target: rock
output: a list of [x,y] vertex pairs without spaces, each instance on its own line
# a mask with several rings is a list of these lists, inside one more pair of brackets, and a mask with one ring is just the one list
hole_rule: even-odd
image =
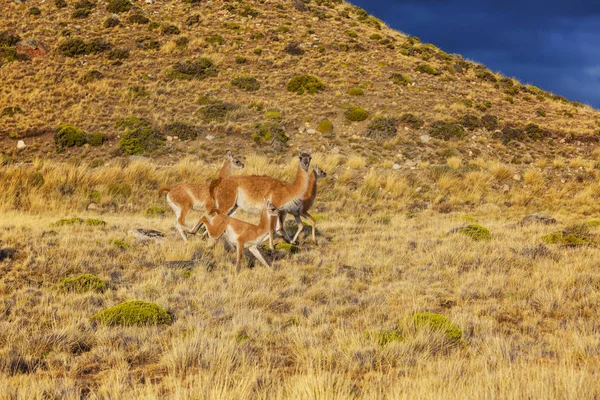
[[399,164],[395,163],[394,162],[393,169],[396,170],[397,170],[401,168],[401,166]]
[[432,138],[428,135],[424,134],[424,135],[419,136],[419,138],[422,142],[426,143],[430,141],[431,139]]
[[160,241],[165,240],[165,234],[159,231],[149,229],[141,228],[135,228],[128,231],[128,235],[132,236],[136,240],[143,242],[154,240],[152,241]]
[[167,141],[169,142],[173,141],[173,137],[171,136],[166,136]]
[[521,176],[519,174],[515,174],[513,177],[513,180],[518,181],[522,180],[521,179]]
[[26,146],[25,142],[23,140],[19,140],[17,143],[17,149],[24,149]]
[[12,248],[2,248],[4,249],[0,249],[0,261],[2,261],[6,259],[11,259],[16,255],[18,251],[16,249]]
[[145,0],[145,3],[148,4],[153,4],[154,2],[154,0]]
[[550,216],[543,214],[533,213],[535,214],[530,214],[524,217],[519,223],[519,225],[523,225],[535,223],[547,225],[555,224],[557,223],[556,219]]
[[505,183],[502,187],[502,193],[507,193],[510,189],[510,187],[506,184]]
[[26,54],[32,57],[41,57],[46,55],[48,51],[48,47],[42,42],[34,39],[26,39],[28,40],[23,40],[17,43],[16,48],[17,53],[22,54]]
[[316,134],[317,132],[316,130],[311,128],[312,129],[308,129],[307,128],[306,133],[311,134]]
[[409,167],[413,167],[417,165],[416,161],[408,160],[405,162],[405,166]]
[[215,136],[211,135],[208,135],[204,138],[207,140],[211,141],[215,139]]
[[94,211],[92,210],[97,210],[99,209],[98,205],[94,203],[90,203],[87,207],[87,210]]

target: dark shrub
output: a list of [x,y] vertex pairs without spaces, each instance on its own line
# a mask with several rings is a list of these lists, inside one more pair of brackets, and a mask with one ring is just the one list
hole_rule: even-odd
[[284,51],[292,55],[302,55],[306,52],[300,47],[300,43],[296,42],[290,42],[285,46]]
[[160,49],[160,43],[156,40],[149,36],[144,36],[136,39],[137,45],[140,48],[144,50],[156,50]]
[[257,10],[249,6],[245,6],[245,8],[238,14],[244,17],[250,17],[255,18],[259,16],[260,14]]
[[525,140],[526,136],[523,130],[518,128],[506,125],[501,131],[494,132],[492,138],[501,140],[505,145],[513,141],[521,142]]
[[64,124],[59,126],[55,133],[54,137],[57,148],[61,149],[66,147],[81,146],[86,143],[86,133],[82,130],[70,125]]
[[394,84],[406,86],[412,83],[412,82],[409,76],[405,74],[399,73],[393,73],[390,78]]
[[173,66],[172,69],[168,74],[171,78],[176,79],[189,80],[194,79],[201,80],[208,77],[217,75],[218,71],[210,59],[203,57],[193,59],[178,63]]
[[177,26],[173,25],[167,25],[169,26],[164,26],[162,30],[162,33],[166,35],[177,35],[181,33],[180,29]]
[[495,115],[486,114],[481,118],[481,122],[484,128],[485,128],[489,131],[492,131],[498,128],[498,119]]
[[67,2],[64,0],[55,0],[54,3],[57,9],[67,8]]
[[118,49],[114,49],[109,52],[107,56],[108,60],[121,60],[129,58],[129,49],[120,48]]
[[260,144],[269,144],[275,141],[286,144],[289,139],[285,132],[285,130],[282,125],[276,122],[272,122],[266,123],[257,124],[255,128],[255,133],[251,136],[255,143]]
[[91,70],[87,72],[86,72],[81,79],[82,84],[83,83],[88,83],[96,81],[101,79],[104,77],[102,73],[96,70]]
[[205,122],[224,122],[227,118],[231,111],[235,110],[236,106],[232,104],[227,103],[217,100],[211,100],[201,109],[201,113]]
[[7,31],[0,33],[0,47],[11,47],[16,45],[21,39],[18,35],[14,35],[10,33]]
[[435,121],[430,125],[429,132],[430,136],[436,138],[444,140],[459,139],[464,138],[465,134],[464,129],[461,125],[454,123],[443,121]]
[[352,96],[360,96],[364,95],[364,92],[362,88],[355,87],[348,90],[348,94]]
[[480,127],[481,123],[478,117],[472,114],[464,114],[460,119],[459,123],[464,127],[468,129],[473,130]]
[[495,75],[488,69],[481,65],[479,65],[475,67],[474,72],[476,77],[484,81],[495,83],[497,82],[497,79]]
[[151,124],[147,119],[136,117],[128,117],[120,119],[115,125],[116,127],[124,130],[124,133],[117,146],[126,154],[133,155],[137,155],[153,151],[164,145],[165,137],[159,131],[154,129]]
[[19,107],[9,106],[10,107],[5,107],[0,113],[0,117],[5,117],[3,116],[11,117],[15,116],[17,114],[22,114],[23,110]]
[[360,107],[351,107],[345,111],[345,116],[348,121],[358,122],[363,121],[368,118],[369,114],[370,113],[366,110]]
[[32,7],[28,9],[28,15],[37,16],[41,15],[41,10],[37,7]]
[[196,25],[200,23],[200,16],[197,14],[192,14],[186,19],[185,24],[187,26],[191,26]]
[[95,133],[91,133],[86,136],[86,142],[91,146],[101,146],[106,140],[106,136],[103,134],[99,132],[93,132]]
[[423,119],[419,116],[415,115],[411,113],[405,113],[400,117],[400,121],[410,126],[414,129],[418,129],[422,127],[424,123]]
[[305,93],[314,94],[324,89],[324,84],[317,78],[313,76],[309,75],[302,75],[294,77],[290,80],[287,86],[287,90],[301,95]]
[[239,77],[232,79],[231,84],[236,87],[248,92],[256,91],[260,89],[260,84],[256,78],[252,77]]
[[176,136],[182,140],[192,140],[198,137],[198,136],[202,131],[200,127],[183,122],[178,121],[163,125],[163,131],[165,135],[172,136]]
[[72,57],[80,55],[83,55],[87,53],[87,48],[86,44],[83,40],[78,38],[69,39],[61,43],[58,47],[59,53],[63,55],[68,57]]
[[543,139],[544,135],[544,134],[543,130],[536,124],[534,123],[530,123],[525,126],[525,133],[529,139],[536,141]]
[[215,45],[222,45],[224,42],[224,37],[218,34],[213,34],[215,35],[210,35],[206,37],[205,36],[205,41],[210,44]]
[[391,138],[395,136],[397,132],[397,128],[398,120],[395,118],[390,118],[378,117],[369,122],[367,129],[364,133],[365,136],[370,138],[377,139],[387,139]]
[[235,60],[236,64],[245,64],[247,62],[247,58],[242,56],[236,56]]
[[135,13],[137,14],[132,14],[128,17],[128,21],[133,24],[147,24],[151,21],[146,16],[140,13]]
[[103,52],[107,50],[111,47],[110,43],[101,38],[95,38],[86,43],[86,54],[93,54]]
[[120,22],[118,18],[110,17],[106,19],[103,24],[104,28],[111,28],[120,25]]
[[132,5],[130,1],[128,0],[109,0],[107,6],[107,11],[108,11],[112,13],[121,13],[126,12],[130,10]]
[[88,9],[76,9],[71,13],[71,17],[75,19],[83,19],[88,17],[92,10]]
[[101,279],[94,275],[88,274],[83,274],[76,277],[63,279],[58,286],[58,291],[62,293],[70,293],[68,292],[82,293],[90,291],[102,293],[106,290],[107,285],[105,281]]
[[431,75],[440,75],[440,72],[429,64],[419,64],[415,69],[416,71]]
[[189,44],[189,40],[186,36],[182,36],[175,39],[174,42],[178,48],[184,48]]

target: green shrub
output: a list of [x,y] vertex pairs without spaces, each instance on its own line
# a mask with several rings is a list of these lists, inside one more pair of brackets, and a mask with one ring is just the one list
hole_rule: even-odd
[[322,119],[319,123],[316,128],[317,131],[325,135],[331,134],[333,131],[333,126],[332,122],[327,119]]
[[92,274],[83,274],[76,277],[66,278],[61,281],[58,286],[58,291],[62,293],[82,293],[91,291],[96,292],[103,292],[107,289],[107,285],[105,281]]
[[128,184],[124,183],[111,183],[107,185],[107,192],[110,196],[122,198],[126,198],[130,197],[132,193],[132,189],[131,188]]
[[91,146],[101,146],[106,140],[106,136],[103,134],[99,132],[93,132],[95,133],[91,133],[87,134],[86,138],[86,142]]
[[100,72],[96,70],[90,70],[83,75],[80,81],[83,83],[88,83],[100,80],[104,78],[104,75]]
[[299,247],[293,244],[284,242],[279,242],[274,245],[276,251],[277,250],[284,251],[293,254],[297,253],[300,249]]
[[117,48],[119,49],[114,49],[110,51],[107,55],[108,60],[123,60],[129,58],[129,50],[124,48]]
[[235,60],[236,64],[245,64],[247,62],[247,58],[242,56],[236,56]]
[[237,108],[235,105],[223,102],[219,100],[210,100],[201,108],[200,112],[202,115],[204,122],[224,122],[227,118],[231,112]]
[[121,250],[125,250],[130,248],[132,246],[125,241],[121,239],[113,239],[109,241],[110,245],[117,248]]
[[412,81],[408,75],[400,73],[393,73],[390,78],[392,82],[398,85],[406,86],[412,83]]
[[596,245],[596,243],[587,237],[574,234],[567,231],[559,231],[546,235],[541,238],[544,243],[551,244],[559,244],[568,247],[585,246]]
[[260,89],[260,84],[256,78],[247,76],[237,77],[231,80],[232,85],[241,89],[247,92],[251,92],[256,91]]
[[249,6],[245,6],[239,14],[240,15],[244,17],[250,17],[255,18],[259,16],[260,14],[257,10]]
[[544,135],[544,134],[543,130],[536,124],[534,123],[530,123],[525,126],[524,131],[525,129],[525,133],[529,139],[536,141],[543,139]]
[[462,139],[465,135],[464,128],[458,124],[445,121],[435,121],[430,125],[429,132],[430,136],[436,138],[444,140],[458,139]]
[[192,14],[186,19],[185,24],[187,26],[192,26],[200,24],[200,15],[198,14]]
[[501,140],[505,145],[513,141],[519,142],[523,141],[527,138],[523,130],[519,128],[507,125],[500,131],[496,131],[492,136],[492,138]]
[[476,103],[474,107],[480,111],[484,112],[488,109],[492,107],[492,103],[488,100],[489,101],[485,101],[482,103]]
[[179,37],[174,40],[175,45],[179,48],[184,48],[189,44],[189,40],[187,37],[183,36]]
[[398,119],[393,118],[378,117],[369,122],[367,129],[364,134],[367,137],[375,139],[388,139],[394,137],[397,133],[397,129]]
[[126,12],[130,10],[132,6],[131,2],[128,0],[109,0],[106,8],[108,12],[115,13],[121,13]]
[[218,34],[214,34],[206,37],[205,36],[205,41],[210,44],[215,45],[222,45],[224,42],[224,37]]
[[22,39],[17,35],[12,34],[7,31],[0,33],[0,47],[11,47],[16,46],[16,44]]
[[111,47],[110,43],[101,38],[95,38],[86,43],[86,54],[92,54],[99,53],[103,52],[107,50]]
[[30,57],[26,54],[18,53],[15,48],[9,47],[0,47],[0,65],[2,60],[6,61],[7,62],[22,61],[26,61],[30,60]]
[[133,155],[139,155],[147,152],[151,152],[164,145],[165,137],[158,131],[154,129],[149,121],[143,118],[135,117],[127,117],[119,120],[115,125],[116,128],[124,129],[124,133],[117,146],[126,154]]
[[118,18],[110,17],[106,19],[103,24],[104,28],[112,28],[120,25],[120,21]]
[[[138,47],[145,50],[156,50],[160,49],[160,43],[155,39],[149,36],[148,36],[137,37],[136,42]],[[181,78],[179,79],[183,79],[185,78]]]
[[163,216],[166,212],[167,211],[163,208],[158,206],[150,206],[145,210],[144,215],[149,218]]
[[345,115],[346,119],[349,121],[358,122],[363,121],[368,118],[369,114],[369,112],[363,108],[354,106],[346,110]]
[[54,3],[57,9],[67,8],[67,4],[66,0],[54,0]]
[[137,13],[129,15],[128,20],[130,23],[135,24],[147,24],[151,21],[146,16],[140,13]]
[[82,130],[70,125],[66,124],[62,124],[56,131],[54,137],[55,143],[57,148],[61,149],[66,147],[81,146],[86,143],[86,133]]
[[383,347],[389,343],[395,341],[402,342],[405,340],[400,330],[396,328],[392,330],[382,330],[376,334],[376,338],[379,345]]
[[300,47],[300,43],[298,42],[290,42],[285,46],[284,51],[289,54],[294,55],[303,55],[306,51]]
[[345,34],[351,38],[357,38],[359,36],[357,32],[354,30],[348,30],[344,33],[347,33]]
[[177,121],[163,126],[163,132],[165,135],[178,137],[181,140],[191,140],[195,139],[200,135],[202,131],[200,127],[185,122]]
[[400,118],[401,122],[408,125],[414,129],[418,129],[422,127],[424,124],[424,120],[419,116],[415,115],[411,113],[404,113]]
[[473,130],[478,128],[482,125],[478,117],[472,114],[464,114],[460,119],[459,123],[464,127],[467,129]]
[[288,82],[287,86],[287,90],[301,95],[305,93],[314,94],[324,89],[325,87],[323,83],[317,78],[313,76],[309,75],[301,75],[293,78]]
[[173,25],[165,25],[167,26],[162,26],[162,34],[167,35],[178,35],[182,32],[180,30],[177,26]]
[[23,114],[23,110],[19,107],[10,106],[3,108],[1,113],[0,111],[0,117],[4,117],[5,116],[9,117],[13,117],[17,114]]
[[84,225],[93,227],[102,226],[106,226],[106,222],[102,220],[91,218],[89,218],[84,221]]
[[362,88],[355,87],[348,90],[348,94],[352,96],[360,96],[364,95],[364,92]]
[[76,19],[83,19],[88,17],[92,10],[91,9],[81,8],[77,8],[79,9],[75,9],[71,14],[71,18]]
[[369,39],[376,41],[378,41],[384,38],[380,35],[381,34],[376,33],[369,35]]
[[265,119],[269,119],[280,120],[282,117],[282,113],[276,110],[269,110],[265,112],[264,117]]
[[102,311],[93,315],[90,320],[99,322],[105,325],[142,326],[149,325],[170,324],[172,320],[171,316],[162,308],[155,304],[137,300],[135,301],[128,301]]
[[419,64],[415,69],[416,71],[431,75],[440,75],[440,72],[432,66],[428,64]]
[[188,80],[194,79],[201,80],[207,77],[215,76],[218,74],[218,70],[210,59],[203,57],[199,57],[194,59],[188,60],[175,64],[172,69],[168,74],[171,78],[177,79]]
[[282,125],[276,122],[271,122],[267,123],[260,123],[255,126],[255,133],[251,136],[255,143],[260,144],[268,144],[276,141],[286,145],[289,139]]
[[483,66],[479,65],[475,67],[474,72],[476,77],[481,80],[493,83],[495,83],[498,81],[495,75],[488,69]]
[[59,53],[65,56],[70,57],[75,57],[75,56],[87,54],[87,48],[86,44],[83,40],[78,38],[68,39],[60,44],[58,48]]
[[484,128],[485,128],[489,131],[494,131],[498,126],[498,119],[495,115],[486,114],[481,118],[481,122]]
[[41,10],[37,7],[30,7],[27,12],[29,14],[27,15],[37,16],[41,15]]
[[441,315],[429,312],[413,313],[412,321],[416,329],[421,329],[423,328],[443,332],[446,339],[452,343],[459,343],[463,337],[462,330],[447,318]]
[[274,30],[278,33],[288,33],[290,31],[290,27],[285,25],[281,26],[280,26]]
[[471,224],[466,226],[455,229],[454,232],[457,232],[467,236],[475,241],[487,241],[491,240],[491,235],[488,229],[482,226],[475,224]]
[[73,218],[69,218],[61,219],[55,222],[50,225],[52,227],[58,227],[65,226],[80,225],[84,224],[85,220],[81,218],[77,217],[71,217]]

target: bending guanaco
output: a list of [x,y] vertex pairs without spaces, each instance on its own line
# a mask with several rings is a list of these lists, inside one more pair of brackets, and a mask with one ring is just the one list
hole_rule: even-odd
[[283,211],[280,215],[280,221],[284,222],[288,212],[294,216],[298,226],[297,231],[292,240],[292,243],[296,244],[297,239],[303,229],[303,226],[301,216],[310,219],[312,227],[312,238],[314,243],[317,244],[316,233],[316,219],[311,215],[308,212],[314,204],[317,192],[317,183],[318,179],[327,177],[325,172],[319,168],[317,163],[314,168],[309,180],[308,188],[297,207],[291,209],[287,212]]
[[195,234],[203,223],[204,224],[210,237],[216,239],[220,237],[224,234],[229,242],[236,247],[237,252],[236,265],[236,271],[240,272],[240,261],[242,257],[244,248],[248,248],[255,257],[266,267],[271,268],[259,251],[258,247],[269,235],[269,240],[270,248],[273,249],[273,232],[275,223],[280,211],[268,200],[264,200],[263,207],[258,225],[254,225],[234,218],[221,213],[214,208],[208,218],[205,214],[190,232]]
[[[216,207],[221,214],[233,215],[238,207],[244,211],[253,214],[259,214],[263,208],[262,199],[269,198],[273,205],[281,211],[288,211],[298,205],[308,188],[309,178],[308,170],[311,162],[311,151],[303,152],[298,150],[299,163],[295,179],[292,183],[287,183],[268,176],[234,176],[223,179],[215,192],[215,199]],[[290,241],[280,220],[278,230],[286,240]]]
[[190,230],[185,223],[186,216],[191,209],[198,210],[204,209],[207,210],[214,208],[214,201],[211,192],[214,192],[222,180],[230,176],[233,170],[244,168],[244,164],[238,159],[232,155],[231,151],[228,151],[218,176],[209,184],[200,184],[182,183],[161,188],[158,192],[159,199],[164,192],[167,192],[166,200],[173,210],[177,218],[176,227],[182,238],[187,241],[186,232]]

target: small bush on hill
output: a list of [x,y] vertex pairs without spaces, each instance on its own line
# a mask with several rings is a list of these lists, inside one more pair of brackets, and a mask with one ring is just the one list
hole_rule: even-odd
[[0,117],[4,117],[5,116],[9,117],[13,117],[17,114],[21,114],[24,112],[23,111],[20,107],[16,106],[8,106],[10,107],[5,107],[0,113]]
[[92,274],[83,274],[76,277],[70,278],[66,278],[61,281],[58,286],[58,291],[62,293],[82,293],[90,291],[97,292],[103,292],[106,290],[107,286],[105,281]]
[[88,83],[100,80],[104,78],[104,75],[100,72],[96,70],[91,70],[87,72],[82,76],[81,81],[83,83]]
[[67,8],[67,2],[64,0],[55,0],[54,3],[57,9]]
[[498,81],[495,75],[488,69],[481,65],[479,65],[475,67],[474,72],[476,77],[481,80],[493,83],[495,83]]
[[115,127],[124,130],[122,137],[117,146],[126,154],[133,155],[139,155],[148,152],[154,151],[164,145],[165,137],[157,130],[153,128],[151,123],[147,119],[136,117],[123,118],[116,122]]
[[367,129],[364,134],[367,137],[380,140],[381,139],[388,139],[394,137],[397,133],[397,128],[398,120],[395,118],[378,117],[369,122]]
[[108,60],[123,60],[129,58],[129,50],[124,48],[117,48],[119,49],[114,49],[110,51],[107,55]]
[[333,131],[333,124],[327,119],[322,119],[316,128],[317,131],[325,135],[331,134]]
[[300,46],[300,42],[290,42],[285,46],[284,51],[289,54],[294,55],[302,55],[306,52]]
[[131,2],[128,0],[109,0],[106,8],[108,12],[115,13],[121,13],[126,12],[130,10],[132,6]]
[[301,95],[305,93],[314,94],[324,89],[325,87],[323,83],[317,78],[313,76],[309,75],[301,75],[295,77],[290,80],[287,86],[287,90]]
[[269,144],[275,141],[285,144],[288,142],[289,138],[286,133],[282,125],[276,122],[271,122],[267,123],[263,123],[257,124],[255,128],[255,133],[251,136],[255,143],[260,144]]
[[41,15],[41,10],[37,7],[30,7],[27,12],[29,14],[27,15],[37,16]]
[[282,115],[280,111],[274,110],[269,110],[265,112],[264,117],[265,119],[269,119],[280,120],[282,117]]
[[416,71],[431,75],[440,75],[440,72],[429,64],[419,64],[415,69]]
[[162,34],[167,35],[179,35],[181,32],[179,28],[177,26],[173,25],[165,25],[167,26],[162,26]]
[[78,8],[71,13],[71,18],[76,19],[83,19],[88,17],[92,11],[91,9],[82,8]]
[[533,123],[530,123],[525,126],[525,133],[529,139],[536,141],[543,139],[544,135],[543,131],[538,125]]
[[57,148],[61,149],[66,147],[81,146],[86,143],[86,133],[82,130],[75,127],[71,125],[63,124],[56,131],[54,137],[55,143]]
[[187,123],[178,121],[163,125],[163,131],[165,135],[172,136],[176,136],[182,140],[191,140],[195,139],[200,135],[202,131],[200,127]]
[[146,16],[140,13],[134,13],[136,14],[132,14],[128,17],[128,21],[133,24],[147,24],[151,21]]
[[210,59],[204,57],[200,57],[190,60],[189,60],[175,64],[168,73],[168,76],[174,79],[190,80],[193,79],[201,80],[211,76],[215,76],[218,74],[218,70]]
[[149,218],[158,217],[163,215],[167,212],[164,208],[157,206],[150,206],[144,211],[144,215]]
[[525,140],[526,136],[523,130],[519,128],[507,125],[501,131],[497,131],[491,136],[495,139],[500,139],[505,145],[513,141],[520,142]]
[[239,15],[243,16],[244,17],[250,17],[255,18],[259,16],[260,14],[257,10],[249,6],[245,6],[240,12]]
[[486,114],[481,118],[481,122],[484,128],[485,128],[489,131],[492,131],[498,128],[498,119],[495,115]]
[[362,88],[355,87],[348,90],[348,94],[352,96],[360,96],[364,95],[364,92]]
[[104,28],[112,28],[120,25],[120,21],[118,18],[110,17],[106,19],[103,24]]
[[0,33],[0,47],[11,47],[16,46],[16,44],[22,39],[17,35],[12,34],[7,31],[3,31],[5,32]]
[[458,139],[462,139],[465,135],[464,128],[458,124],[445,121],[435,121],[430,125],[429,132],[430,136],[436,138],[444,140]]
[[418,129],[422,127],[424,124],[424,120],[419,116],[415,115],[411,113],[405,113],[400,117],[400,121],[408,125],[414,129]]
[[137,38],[136,41],[138,47],[144,50],[156,50],[160,49],[160,43],[155,39],[149,36],[143,36]]
[[358,122],[363,121],[368,118],[369,114],[370,113],[366,110],[360,107],[351,107],[345,112],[345,116],[348,121]]
[[215,45],[221,45],[224,43],[224,39],[223,36],[216,34],[212,35],[210,35],[206,37],[205,36],[205,41],[210,44]]
[[478,117],[472,114],[464,114],[460,119],[459,123],[464,127],[467,129],[473,130],[478,128],[482,125]]
[[247,58],[242,56],[236,56],[235,60],[236,64],[245,64],[247,62]]
[[400,73],[393,73],[390,78],[392,82],[398,85],[406,86],[412,83],[412,81],[408,75]]
[[95,133],[91,133],[86,136],[86,142],[91,146],[98,147],[96,146],[101,146],[106,140],[106,136],[103,134],[99,132],[93,132]]
[[72,57],[80,55],[83,55],[87,53],[87,48],[86,44],[83,40],[78,38],[69,39],[61,43],[58,47],[59,53],[63,55],[68,57]]
[[185,24],[187,26],[192,26],[200,24],[200,18],[199,14],[192,14],[186,19]]
[[171,316],[163,309],[156,304],[140,301],[128,301],[104,310],[93,315],[90,320],[99,322],[105,325],[140,326],[152,325],[169,324],[172,322]]
[[491,240],[491,235],[488,229],[482,226],[475,224],[471,224],[466,226],[455,229],[453,231],[467,236],[475,241],[487,241]]
[[231,80],[232,85],[241,89],[245,91],[250,92],[256,91],[260,89],[260,84],[257,79],[253,77],[246,76],[244,77],[237,77]]
[[452,343],[456,344],[461,341],[463,334],[461,329],[450,321],[449,319],[441,315],[429,312],[422,312],[413,314],[412,318],[415,328],[419,329],[424,328],[443,332],[446,339]]
[[237,108],[234,104],[226,103],[219,100],[215,100],[208,98],[201,98],[198,103],[204,106],[200,110],[204,122],[224,122],[227,118],[231,112]]

